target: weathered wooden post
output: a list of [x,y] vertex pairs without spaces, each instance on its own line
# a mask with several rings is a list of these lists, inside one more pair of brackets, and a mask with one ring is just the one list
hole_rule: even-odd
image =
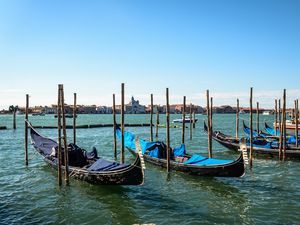
[[159,114],[158,109],[157,107],[156,116],[156,135],[154,136],[158,137],[158,133],[159,121]]
[[190,116],[189,114],[190,122],[189,126],[190,124],[190,140],[192,140],[192,131],[193,125],[192,110],[192,103],[190,103]]
[[76,118],[77,102],[77,95],[78,94],[74,93],[74,98],[73,113],[73,143],[76,144]]
[[61,151],[62,153],[61,135],[61,94],[60,85],[58,85],[58,102],[57,106],[58,124],[58,150],[57,154],[58,160],[58,183],[60,187],[62,184],[62,156]]
[[16,129],[16,111],[14,111],[13,114],[13,129]]
[[28,114],[29,100],[29,96],[30,95],[26,94],[26,100],[25,115],[25,165],[28,166]]
[[65,115],[64,98],[64,89],[62,83],[60,87],[61,93],[61,102],[62,120],[63,132],[64,150],[64,154],[65,172],[65,179],[66,185],[69,185],[69,169],[68,151],[67,139],[66,128],[66,120]]
[[209,139],[210,145],[211,150],[210,148],[210,153],[211,157],[213,156],[212,153],[212,138],[213,122],[212,116],[213,114],[213,99],[211,96],[210,101],[210,135]]
[[196,120],[195,115],[195,110],[193,108],[193,128],[197,127],[196,126],[196,121],[195,118]]
[[151,94],[151,102],[150,117],[150,140],[152,143],[153,139],[153,94]]
[[256,117],[256,129],[259,134],[259,102],[257,102]]
[[253,164],[253,109],[252,105],[253,93],[253,89],[251,86],[250,91],[250,168],[252,168]]
[[183,101],[182,116],[182,120],[183,118],[182,125],[182,141],[181,141],[184,145],[185,141],[185,119],[186,103],[186,96],[183,97]]
[[18,106],[11,105],[9,108],[9,111],[13,113],[13,128],[15,131],[16,127],[16,113],[18,109]]
[[209,94],[209,90],[206,91],[207,103],[207,117],[208,125],[207,123],[208,131],[208,157],[210,158],[212,157],[211,152],[212,148],[211,147],[210,136],[211,132],[210,127],[211,129],[210,123],[211,125],[210,120],[210,106],[209,101],[210,103]]
[[167,172],[170,172],[170,131],[169,126],[170,120],[170,116],[169,99],[169,90],[170,89],[166,88],[166,135],[167,151]]
[[282,115],[281,111],[282,113],[281,106],[281,102],[280,98],[278,102],[279,106],[278,112],[279,116],[279,158],[280,160],[282,156],[282,152],[283,144],[282,145],[283,138],[282,131],[283,131],[281,113]]
[[121,86],[121,163],[124,163],[125,162],[125,158],[124,153],[125,153],[124,148],[125,148],[124,143],[124,83],[122,83]]
[[114,158],[116,162],[117,159],[117,144],[116,129],[116,116],[115,101],[115,94],[113,94],[113,108],[112,106],[113,114],[113,122],[114,136],[113,134],[114,140]]
[[283,96],[283,160],[285,160],[286,148],[286,89],[284,89]]
[[277,99],[275,99],[275,108],[274,123],[274,128],[275,132],[274,136],[277,136],[277,129],[278,125],[277,127],[278,119],[278,115],[277,106],[278,108],[277,103]]
[[236,139],[238,139],[239,135],[239,99],[237,99],[237,103],[236,114]]
[[295,121],[296,116],[295,115],[296,111],[295,113],[295,109],[292,109],[291,118],[292,123],[296,122]]
[[296,139],[296,146],[298,149],[298,135],[299,137],[298,130],[298,123],[299,113],[298,98],[296,101],[296,109],[295,107],[296,115],[296,119],[295,123],[296,127],[295,133]]
[[281,116],[282,112],[281,107],[281,99],[279,99],[278,102],[278,129],[280,134],[279,135],[281,134],[281,127],[282,121]]

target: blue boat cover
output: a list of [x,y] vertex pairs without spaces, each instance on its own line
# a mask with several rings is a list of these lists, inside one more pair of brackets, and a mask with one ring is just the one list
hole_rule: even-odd
[[33,145],[41,151],[44,155],[48,156],[52,153],[53,149],[57,148],[58,147],[58,143],[55,141],[51,139],[41,136],[32,129],[31,136],[33,141]]
[[[296,136],[292,136],[288,138],[287,143],[288,144],[295,144],[296,142]],[[298,142],[300,138],[298,135]]]
[[181,144],[179,147],[175,147],[173,150],[174,157],[183,157],[186,153],[186,151],[185,144]]
[[209,158],[196,154],[192,156],[190,156],[192,157],[183,163],[185,164],[189,164],[203,166],[221,165],[222,165],[234,162],[234,160],[225,160],[219,159]]
[[[252,134],[253,132],[253,137],[254,137],[265,136],[263,135],[257,134],[259,133],[255,130],[253,130]],[[245,133],[248,135],[250,135],[250,128],[246,127],[243,128]]]
[[159,158],[159,149],[157,146],[155,149],[150,151],[148,154],[148,155],[152,157]]
[[183,163],[185,164],[195,164],[207,159],[209,158],[196,154],[195,154],[191,156],[188,160]]
[[131,165],[125,164],[120,164],[116,162],[109,161],[104,159],[98,159],[97,161],[90,166],[87,170],[90,171],[112,171],[125,168],[130,166]]
[[[128,149],[136,150],[135,141],[135,135],[127,131],[125,131],[124,134],[124,141],[125,147],[130,148]],[[149,142],[142,139],[139,139],[140,144],[141,146],[142,154],[145,154],[145,151],[149,149],[158,144],[161,144],[161,142]],[[121,139],[121,130],[118,128],[117,127],[116,133],[119,140]],[[155,154],[154,152],[153,154]]]
[[196,165],[205,166],[220,165],[222,165],[234,162],[234,160],[226,160],[218,159],[211,158],[204,160],[198,163],[196,163]]
[[[142,139],[139,139],[142,152],[142,154],[145,154],[146,150],[150,149],[154,146],[156,145],[160,145],[162,143],[160,142],[149,142]],[[158,148],[154,148],[157,149],[158,152]]]
[[280,134],[280,133],[278,129],[276,131],[276,135],[275,133],[275,129],[274,129],[270,127],[265,127],[266,132],[273,136],[279,136]]
[[[131,149],[135,150],[135,135],[129,132],[126,132],[125,130],[124,135],[124,141],[125,147],[127,147]],[[121,132],[120,128],[117,128],[116,131],[117,138],[120,140],[121,138]]]

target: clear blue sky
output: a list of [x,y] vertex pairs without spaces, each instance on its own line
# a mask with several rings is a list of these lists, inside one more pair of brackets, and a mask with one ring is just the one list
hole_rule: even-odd
[[209,88],[216,104],[234,104],[239,95],[243,105],[248,106],[249,87],[253,86],[255,99],[262,102],[263,106],[273,106],[273,98],[281,96],[282,89],[286,87],[289,100],[300,97],[300,1],[283,0],[279,1],[273,0],[199,0],[195,1],[185,0],[140,0],[106,1],[46,0],[40,1],[18,0],[0,0],[0,109],[12,104],[24,105],[25,93],[31,94],[31,103],[44,105],[55,103],[58,83],[64,83],[67,102],[72,102],[73,91],[78,93],[78,103],[83,104],[111,105],[111,93],[119,94],[121,81],[126,83],[126,102],[133,95],[146,105],[150,102],[150,93],[154,93],[154,102],[163,104],[166,86],[170,89],[171,103],[180,103],[183,95],[187,95],[187,101],[192,101],[196,104],[204,105],[204,92]]

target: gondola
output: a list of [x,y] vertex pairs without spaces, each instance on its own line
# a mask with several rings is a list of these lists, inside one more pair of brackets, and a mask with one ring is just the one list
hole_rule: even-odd
[[[103,185],[141,185],[144,181],[144,172],[141,163],[141,159],[139,154],[136,155],[136,158],[133,164],[120,164],[116,162],[106,160],[99,157],[98,158],[96,149],[89,153],[73,144],[69,144],[68,146],[69,164],[69,173],[71,177],[88,182],[89,183]],[[46,163],[57,169],[58,165],[57,153],[58,143],[50,138],[47,138],[38,133],[32,125],[28,122],[30,129],[31,141],[34,148],[43,158]],[[64,166],[62,166],[62,167],[64,171]],[[62,148],[62,153],[64,152]]]
[[280,134],[280,132],[277,128],[275,133],[275,129],[271,127],[265,122],[264,125],[265,123],[265,129],[268,134],[274,136],[279,136]]
[[[257,131],[258,130],[253,129],[252,133],[253,137],[261,137],[265,138],[273,136],[261,130]],[[250,135],[250,129],[245,123],[243,119],[243,128],[244,132],[248,135]]]
[[[185,153],[185,146],[181,145],[180,147],[173,149],[171,157],[170,166],[171,170],[174,170],[197,176],[203,176],[226,177],[240,177],[244,175],[245,171],[244,159],[242,151],[240,155],[236,160],[224,160],[204,157],[200,155],[196,154],[191,156]],[[166,152],[166,145],[162,142],[149,142],[139,138],[139,143],[141,147],[142,154],[145,161],[154,165],[159,166],[165,168],[167,167]],[[135,140],[135,135],[125,130],[124,135],[124,142],[126,147],[133,155],[137,155]],[[121,135],[121,131],[118,126],[116,130],[119,139]]]
[[[279,154],[279,144],[278,140],[270,141],[264,138],[253,138],[253,153],[259,156],[261,156],[269,158],[278,158]],[[229,149],[232,150],[238,151],[240,139],[238,139],[232,136],[228,135],[225,134],[220,131],[213,131],[212,134],[212,138],[219,143]],[[296,148],[294,145],[290,144],[285,151],[285,157],[289,159],[300,159],[300,147]],[[248,152],[250,149],[250,143],[248,138],[246,142]],[[205,122],[204,123],[204,131],[207,132],[207,126]]]
[[[276,136],[272,136],[274,133],[275,135],[275,129],[271,127],[266,123],[265,124],[265,129],[270,136],[267,136],[272,138],[275,139],[279,139],[280,134],[279,130],[276,130]],[[296,136],[294,135],[287,135],[287,144],[290,145],[295,145],[296,143]],[[300,136],[298,134],[298,141],[300,140]]]

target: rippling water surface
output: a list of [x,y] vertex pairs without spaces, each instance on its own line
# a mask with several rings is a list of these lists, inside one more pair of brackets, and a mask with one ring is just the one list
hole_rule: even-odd
[[[167,224],[282,224],[300,223],[300,161],[294,161],[278,162],[280,161],[261,158],[254,159],[254,168],[241,178],[212,178],[191,176],[177,172],[172,172],[168,177],[165,170],[146,164],[145,182],[144,186],[96,186],[72,179],[70,187],[57,188],[56,171],[48,167],[37,153],[29,146],[29,167],[24,167],[24,115],[17,116],[18,128],[15,132],[12,128],[12,115],[1,115],[0,120],[0,125],[6,125],[9,129],[0,131],[0,224],[29,224],[33,223],[44,224],[123,224],[144,223]],[[113,159],[113,128],[97,128],[95,129],[77,129],[77,141],[80,146],[88,150],[95,146],[102,157]],[[202,128],[203,115],[196,115],[199,120],[193,132],[193,140],[189,141],[189,128],[186,132],[186,143],[188,152],[207,154],[207,140]],[[235,120],[235,115],[214,115],[214,129],[220,129],[229,134],[234,134]],[[112,123],[112,115],[79,115],[77,120],[79,124]],[[233,159],[237,157],[236,153],[222,147],[214,141],[213,145],[214,157]],[[55,125],[56,121],[52,115],[30,117],[29,120],[35,125]],[[125,115],[126,123],[147,123],[150,115]],[[149,127],[130,127],[126,128],[145,139],[149,138]],[[171,141],[172,147],[181,143],[181,129],[171,129]],[[58,137],[56,129],[42,129],[41,134],[54,138]],[[159,129],[159,140],[165,140],[165,129]],[[261,121],[271,121],[273,116],[260,116]],[[130,162],[134,158],[126,151],[126,161]],[[68,139],[72,141],[72,131],[68,129]],[[171,120],[181,115],[171,115]],[[160,119],[163,123],[165,116],[161,115]],[[68,119],[68,123],[72,124],[72,119]],[[247,114],[242,116],[247,120]]]

